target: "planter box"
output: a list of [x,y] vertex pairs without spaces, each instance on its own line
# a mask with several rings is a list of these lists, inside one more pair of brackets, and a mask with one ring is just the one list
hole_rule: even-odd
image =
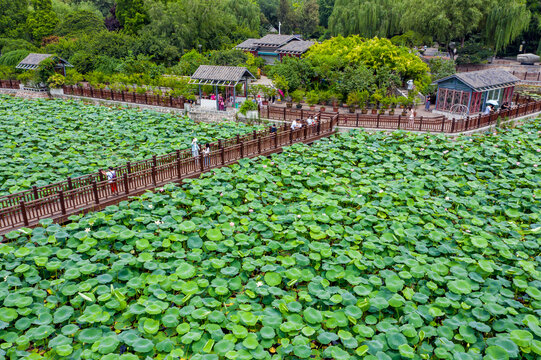
[[102,92],[102,98],[105,99],[111,100],[112,98],[111,92],[112,93],[110,89],[103,89],[101,90]]
[[77,96],[81,96],[83,91],[81,87],[77,86],[74,86],[73,89],[73,94]]
[[3,88],[10,88],[11,86],[8,80],[0,80],[0,87]]
[[83,88],[83,96],[88,97],[92,97],[92,93],[90,88]]
[[64,89],[62,88],[50,88],[49,91],[50,95],[55,96],[63,96],[64,94]]

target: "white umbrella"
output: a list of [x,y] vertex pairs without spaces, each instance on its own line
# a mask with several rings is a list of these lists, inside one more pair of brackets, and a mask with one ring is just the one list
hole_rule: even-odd
[[498,106],[499,104],[497,100],[490,100],[486,101],[486,104],[495,105],[493,106]]

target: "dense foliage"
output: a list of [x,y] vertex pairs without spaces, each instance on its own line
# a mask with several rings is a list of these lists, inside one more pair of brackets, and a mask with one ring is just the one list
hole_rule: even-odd
[[0,317],[2,346],[0,357],[41,359],[58,355],[70,359],[288,359],[471,359],[476,360],[535,359],[541,355],[540,217],[539,163],[541,120],[520,129],[452,140],[442,136],[352,132],[309,146],[298,145],[268,159],[247,160],[188,182],[180,189],[171,185],[160,191],[78,218],[64,227],[42,220],[43,227],[10,232],[0,246]]
[[[430,46],[437,42],[441,49],[454,53],[449,45],[454,42],[459,54],[465,43],[475,38],[479,49],[488,48],[488,57],[495,54],[515,55],[524,40],[524,52],[541,51],[541,6],[537,0],[396,0],[222,0],[0,0],[0,54],[4,55],[10,51],[25,50],[54,53],[74,64],[79,72],[85,73],[97,70],[109,74],[122,72],[122,64],[128,56],[143,57],[159,66],[161,72],[174,65],[185,55],[194,49],[209,57],[211,51],[228,50],[245,39],[259,37],[280,28],[282,33],[302,34],[303,38],[324,40],[333,35],[358,35],[368,38],[375,36],[393,38],[395,44],[410,46]],[[487,56],[483,49],[471,56],[465,56],[462,61],[486,61]]]
[[253,128],[242,124],[226,122],[209,124],[203,123],[195,123],[187,118],[182,118],[176,115],[130,109],[115,109],[102,106],[90,106],[77,102],[69,102],[42,100],[32,101],[3,96],[0,100],[0,135],[2,142],[0,165],[0,194],[12,193],[28,188],[33,185],[42,186],[58,180],[64,180],[68,176],[74,177],[90,173],[106,167],[120,165],[128,161],[135,161],[149,158],[153,155],[169,153],[179,149],[188,148],[194,135],[201,144],[219,139],[227,138],[253,130]]
[[300,59],[296,58],[286,58],[280,63],[273,66],[269,74],[274,77],[281,76],[287,81],[289,91],[294,91],[300,88],[307,90],[314,89],[328,91],[332,94],[345,100],[350,93],[363,91],[374,92],[379,90],[391,95],[393,88],[400,87],[409,79],[415,80],[420,91],[424,91],[430,83],[429,68],[421,59],[407,48],[402,46],[393,45],[389,39],[364,39],[356,35],[347,37],[338,36],[315,45]]

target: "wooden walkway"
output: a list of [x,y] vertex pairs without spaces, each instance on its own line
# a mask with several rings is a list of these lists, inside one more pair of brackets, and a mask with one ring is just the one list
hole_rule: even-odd
[[190,150],[180,151],[146,160],[117,167],[116,191],[112,192],[112,186],[101,174],[96,173],[60,182],[46,186],[25,191],[0,198],[0,235],[19,228],[36,226],[41,219],[51,218],[56,222],[65,222],[70,215],[100,210],[108,206],[172,182],[180,182],[184,179],[196,177],[210,170],[235,163],[241,159],[268,155],[282,151],[282,147],[297,143],[311,143],[317,140],[334,134],[338,117],[324,117],[312,126],[293,131],[286,124],[273,134],[269,129],[244,136],[211,143],[211,153],[207,158],[191,156]]
[[442,115],[440,116],[427,118],[419,117],[415,117],[413,121],[408,120],[408,116],[380,114],[366,114],[356,113],[350,114],[331,112],[322,112],[313,110],[297,109],[275,106],[266,106],[260,107],[260,117],[273,120],[290,121],[297,119],[305,119],[316,116],[326,118],[337,116],[337,125],[345,127],[390,130],[404,130],[437,133],[448,133],[453,134],[470,131],[483,128],[497,123],[506,119],[511,119],[521,117],[530,114],[541,112],[541,100],[535,101],[528,98],[516,98],[517,105],[508,110],[498,111],[492,114],[472,116],[465,119],[450,119]]

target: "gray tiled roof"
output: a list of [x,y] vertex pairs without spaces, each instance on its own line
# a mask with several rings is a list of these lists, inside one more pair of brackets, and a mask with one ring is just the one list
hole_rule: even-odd
[[459,73],[435,81],[435,83],[439,83],[454,77],[458,79],[476,91],[485,90],[492,87],[499,87],[503,85],[511,85],[520,81],[519,79],[510,73],[502,69],[488,69],[478,71]]
[[250,50],[254,51],[257,50],[258,46],[255,43],[259,40],[257,39],[250,38],[239,44],[235,47],[235,48],[243,50]]
[[301,54],[305,52],[313,45],[314,45],[314,42],[301,40],[302,41],[292,41],[276,50],[277,53],[288,53]]
[[291,41],[294,40],[300,40],[299,36],[293,35],[286,35],[268,34],[255,42],[256,45],[265,46],[280,46],[286,44]]
[[239,82],[244,76],[248,77],[255,78],[245,67],[221,66],[201,65],[195,72],[191,77],[192,79],[203,80],[224,81]]
[[[51,54],[31,53],[21,61],[16,67],[17,69],[32,70],[38,68],[40,63],[44,60],[48,58],[55,56]],[[58,61],[62,63],[68,67],[73,67],[68,62],[60,58],[55,57]]]

